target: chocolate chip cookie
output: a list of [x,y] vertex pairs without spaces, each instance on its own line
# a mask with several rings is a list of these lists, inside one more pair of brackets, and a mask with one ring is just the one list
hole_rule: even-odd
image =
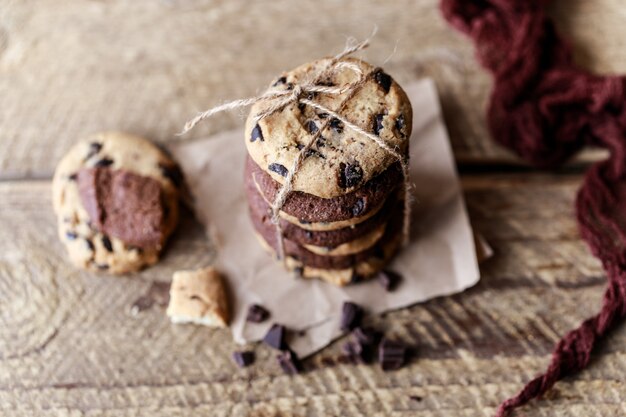
[[[256,122],[255,116],[272,104],[267,100],[253,105],[246,123],[245,141],[250,157],[277,182],[282,184],[297,155],[303,147],[319,129],[324,128],[299,170],[293,184],[293,190],[328,199],[343,195],[358,188],[383,172],[397,160],[369,138],[355,132],[340,121],[319,110],[300,103],[294,103]],[[366,79],[355,94],[339,109],[340,105],[349,93],[335,94],[319,93],[311,94],[310,99],[331,110],[339,113],[351,122],[383,139],[388,145],[402,153],[406,152],[412,125],[412,109],[407,96],[400,86],[384,71],[358,59],[348,58],[343,61],[356,65],[365,75]],[[282,75],[270,86],[269,91],[293,89],[296,84],[304,82],[328,63],[329,59],[322,59],[301,66]],[[325,86],[343,86],[356,81],[359,77],[353,70],[343,67],[318,83]]]
[[57,215],[59,237],[65,245],[72,262],[81,268],[117,274],[135,271],[156,262],[167,239],[177,225],[180,191],[184,179],[178,167],[160,148],[145,139],[124,133],[109,132],[94,135],[74,146],[57,166],[52,184],[54,209]]

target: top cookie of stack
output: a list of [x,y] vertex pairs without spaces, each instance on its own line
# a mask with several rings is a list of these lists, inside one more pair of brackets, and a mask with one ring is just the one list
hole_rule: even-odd
[[[245,138],[249,156],[246,166],[246,189],[253,224],[263,243],[277,252],[278,242],[275,226],[271,221],[271,205],[282,187],[298,155],[317,133],[317,138],[306,154],[292,182],[292,189],[280,212],[280,226],[287,265],[305,277],[318,277],[341,285],[373,274],[387,263],[399,245],[402,226],[402,173],[399,160],[372,139],[344,125],[342,121],[315,107],[301,102],[295,102],[257,121],[256,115],[268,109],[273,103],[262,100],[253,106],[246,123]],[[289,90],[313,81],[318,86],[341,87],[357,82],[360,76],[352,68],[357,67],[366,78],[354,88],[333,94],[320,92],[307,94],[304,98],[334,112],[363,130],[373,133],[402,155],[407,156],[413,111],[406,94],[392,78],[380,69],[358,59],[346,58],[331,70],[324,72],[331,59],[322,59],[299,67],[282,75],[270,86],[269,91]]]

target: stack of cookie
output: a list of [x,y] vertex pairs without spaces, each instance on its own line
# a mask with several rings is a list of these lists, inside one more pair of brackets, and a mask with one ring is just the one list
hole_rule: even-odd
[[[271,207],[298,155],[309,141],[314,140],[292,182],[292,189],[280,211],[279,230],[281,234],[285,265],[304,278],[320,278],[340,286],[371,276],[383,268],[398,250],[402,240],[404,184],[400,162],[372,139],[354,130],[335,117],[301,101],[290,104],[279,111],[258,120],[254,117],[272,104],[262,100],[253,106],[246,124],[245,137],[248,153],[245,170],[246,191],[252,223],[263,246],[274,253],[281,253],[277,227],[272,221]],[[355,90],[334,94],[318,92],[305,97],[338,114],[344,119],[377,136],[402,155],[407,156],[412,117],[411,105],[405,93],[393,79],[380,69],[360,60],[347,58],[348,66],[335,66],[335,70],[324,72],[329,59],[323,59],[304,65],[284,74],[271,85],[269,91],[291,90],[312,79],[320,86],[339,87],[355,83],[358,75],[350,66],[359,68],[366,77]]]

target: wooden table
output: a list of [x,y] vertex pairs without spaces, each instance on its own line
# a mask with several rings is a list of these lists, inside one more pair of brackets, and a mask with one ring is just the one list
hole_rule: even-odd
[[[580,239],[573,218],[573,202],[584,168],[600,155],[585,151],[565,169],[552,173],[532,171],[490,141],[482,116],[490,88],[489,76],[476,65],[470,43],[445,25],[434,0],[354,1],[137,0],[131,1],[44,0],[33,2],[0,0],[0,323],[0,416],[189,416],[193,415],[312,416],[491,416],[499,401],[512,394],[547,365],[551,348],[559,336],[599,309],[605,282],[603,271]],[[227,331],[169,324],[160,306],[133,316],[129,307],[157,281],[168,281],[175,270],[207,264],[213,257],[211,245],[196,222],[186,218],[160,264],[131,277],[98,276],[71,268],[56,235],[50,199],[50,178],[56,163],[71,144],[93,131],[117,129],[144,135],[163,143],[181,139],[173,135],[194,112],[224,100],[253,94],[281,70],[341,49],[346,35],[367,37],[375,23],[380,30],[366,59],[382,64],[402,83],[427,75],[436,78],[460,171],[472,223],[495,249],[496,255],[482,265],[482,282],[465,293],[435,300],[377,318],[372,322],[418,348],[418,358],[401,371],[384,373],[376,366],[353,365],[340,360],[340,341],[305,362],[306,373],[292,378],[281,373],[266,346],[256,346],[257,364],[241,371],[230,360],[234,345]],[[531,416],[612,416],[626,413],[626,329],[622,326],[600,347],[588,371],[559,383],[545,398],[516,413]],[[551,14],[574,43],[579,63],[600,72],[626,72],[622,42],[626,31],[621,0],[556,1]],[[195,132],[186,141],[242,123],[238,115],[224,115]]]

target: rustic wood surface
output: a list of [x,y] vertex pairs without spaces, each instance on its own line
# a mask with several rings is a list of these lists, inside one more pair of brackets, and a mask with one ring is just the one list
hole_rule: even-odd
[[[434,1],[260,1],[228,0],[41,1],[0,0],[0,341],[0,416],[155,416],[226,415],[279,416],[490,416],[500,400],[510,395],[545,367],[557,338],[599,308],[605,281],[603,271],[579,237],[571,208],[584,166],[602,154],[587,151],[568,169],[552,174],[528,171],[490,140],[482,117],[491,82],[474,60],[471,43],[445,25]],[[403,83],[426,75],[436,78],[460,170],[472,223],[495,249],[495,256],[482,265],[482,282],[463,294],[437,299],[372,320],[417,349],[409,367],[386,374],[377,367],[348,364],[340,356],[341,340],[305,362],[306,373],[292,378],[282,374],[267,347],[254,346],[259,359],[253,367],[240,371],[229,358],[235,347],[227,331],[169,324],[160,305],[134,315],[130,306],[158,282],[168,282],[174,270],[208,264],[214,253],[200,226],[187,215],[160,264],[134,276],[116,278],[77,271],[69,265],[55,234],[55,220],[51,210],[49,179],[60,156],[83,135],[105,129],[127,130],[163,142],[192,139],[240,124],[238,115],[225,115],[182,140],[174,135],[190,115],[220,101],[252,94],[283,69],[340,49],[347,35],[366,37],[377,24],[380,32],[364,57],[381,65],[398,45],[385,68]],[[600,347],[589,369],[560,383],[548,396],[517,412],[521,416],[609,416],[626,414],[626,329],[622,326]],[[600,72],[626,72],[626,59],[623,53],[624,15],[621,0],[555,1],[550,12],[573,43],[580,64]]]

